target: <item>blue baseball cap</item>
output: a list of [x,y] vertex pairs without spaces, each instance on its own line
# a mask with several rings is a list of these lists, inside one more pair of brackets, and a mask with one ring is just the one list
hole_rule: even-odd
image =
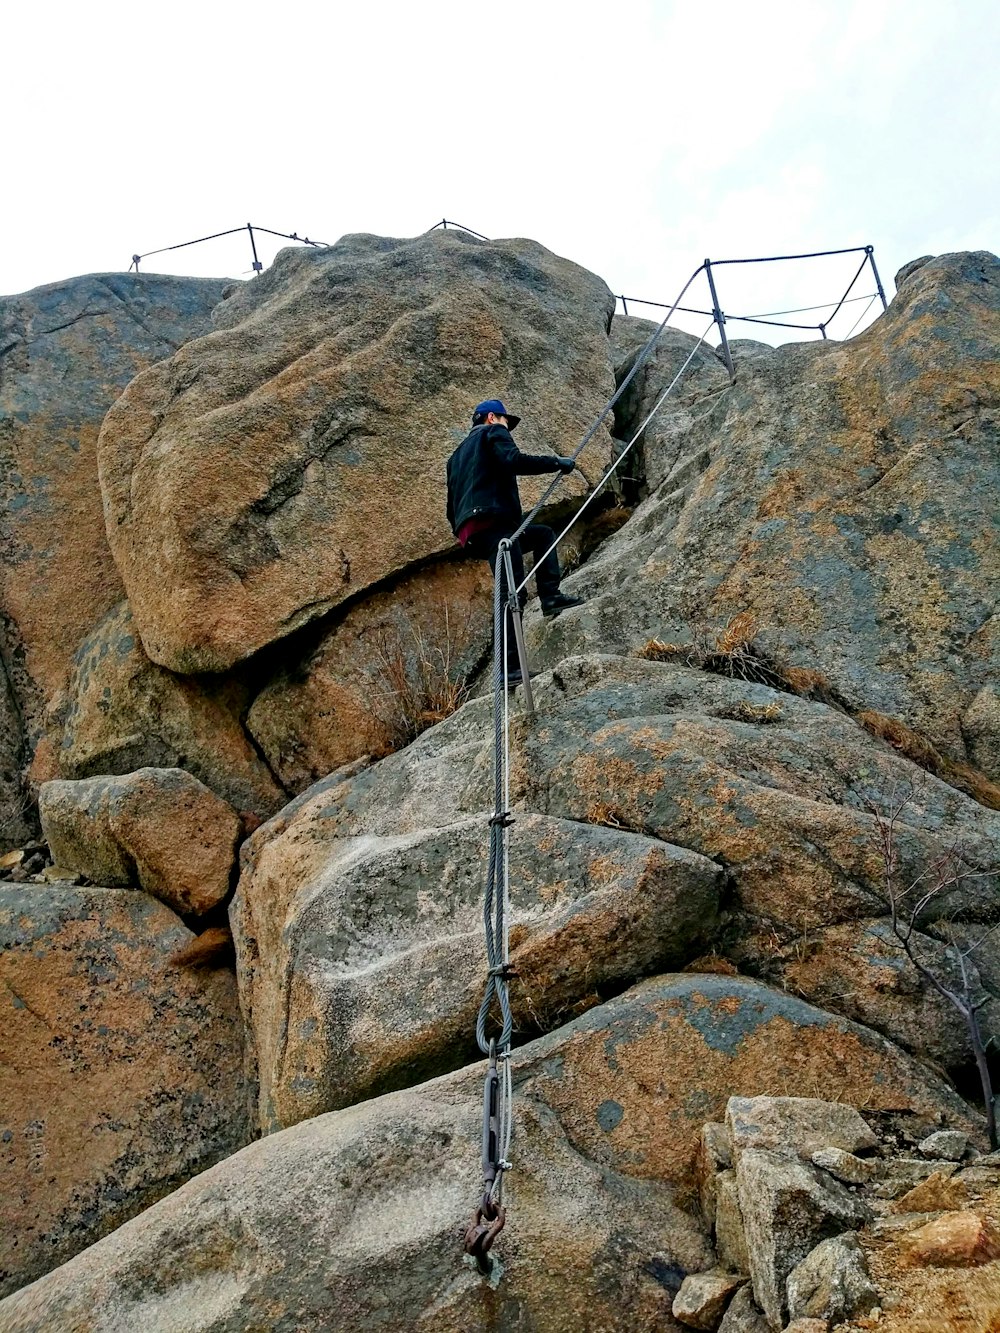
[[478,417],[484,417],[490,413],[507,417],[508,429],[513,430],[519,423],[521,418],[508,412],[501,400],[495,399],[484,401],[477,405],[473,412],[473,421]]

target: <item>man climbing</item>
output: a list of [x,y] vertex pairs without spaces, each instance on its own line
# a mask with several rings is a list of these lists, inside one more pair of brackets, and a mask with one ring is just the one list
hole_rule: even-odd
[[[516,477],[560,471],[569,473],[576,467],[573,458],[529,455],[519,452],[511,434],[521,417],[509,414],[499,398],[481,402],[473,412],[473,428],[447,461],[448,520],[460,544],[474,556],[488,561],[494,569],[500,541],[516,532],[523,518]],[[555,550],[549,551],[556,537],[547,525],[531,523],[511,546],[511,562],[516,586],[524,582],[523,548],[529,550],[536,560],[534,571],[543,615],[549,619],[567,608],[582,605],[582,599],[566,595],[560,589],[560,568]],[[521,676],[512,635],[508,640],[508,680],[512,685],[520,682]],[[527,600],[522,590],[521,605]]]

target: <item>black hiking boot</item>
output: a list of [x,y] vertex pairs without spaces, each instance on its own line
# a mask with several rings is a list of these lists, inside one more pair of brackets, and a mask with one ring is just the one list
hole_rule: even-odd
[[541,601],[541,610],[544,618],[553,618],[565,610],[584,604],[584,599],[558,592],[553,595]]
[[[507,672],[507,687],[509,691],[513,690],[516,686],[523,684],[523,674],[520,668],[518,667],[512,669]],[[534,679],[537,673],[529,671],[529,680]]]

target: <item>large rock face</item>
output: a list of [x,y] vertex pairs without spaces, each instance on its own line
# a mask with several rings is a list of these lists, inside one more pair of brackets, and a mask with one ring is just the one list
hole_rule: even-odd
[[[614,389],[607,333],[615,302],[603,281],[529,241],[484,242],[454,231],[440,231],[410,240],[349,236],[328,250],[285,250],[268,272],[220,308],[217,331],[135,380],[105,423],[100,442],[100,468],[108,535],[146,651],[155,662],[178,671],[222,670],[329,609],[454,544],[445,520],[445,460],[468,429],[470,408],[484,396],[502,395],[526,417],[517,437],[527,451],[568,453]],[[595,469],[609,454],[609,435],[604,431],[589,450]],[[561,494],[581,493],[585,483],[577,476]]]
[[14,1333],[63,1327],[93,1333],[136,1326],[234,1333],[250,1328],[403,1329],[422,1327],[453,1333],[480,1326],[542,1328],[560,1333],[583,1328],[678,1329],[670,1307],[686,1274],[712,1268],[715,1255],[687,1206],[701,1120],[722,1114],[730,1090],[754,1094],[809,1080],[819,1095],[864,1086],[872,1109],[903,1106],[965,1120],[960,1099],[884,1040],[745,979],[694,976],[653,980],[515,1053],[516,1164],[506,1183],[507,1225],[494,1250],[507,1271],[496,1292],[461,1258],[460,1239],[480,1190],[481,1064],[421,1086],[314,1119],[260,1141],[190,1183],[101,1243],[0,1305],[0,1325]]
[[242,1036],[234,978],[226,970],[195,976],[169,964],[169,954],[193,938],[173,912],[141,891],[4,885],[0,890],[0,1161],[4,1185],[0,1195],[0,1291],[10,1291],[72,1256],[199,1171],[240,1148],[249,1138],[242,1066]]
[[[481,936],[486,817],[410,834],[335,840],[321,863],[302,873],[302,829],[294,826],[261,848],[230,912],[239,942],[243,1006],[255,1038],[262,1128],[270,1131],[475,1058],[474,1030],[487,965]],[[664,967],[680,965],[706,946],[716,922],[722,871],[703,857],[639,835],[529,815],[512,830],[511,851],[519,878],[510,920],[513,964],[519,977],[512,997],[515,1026],[521,1035],[551,1030],[604,993]]]
[[[185,341],[210,331],[210,310],[221,300],[223,281],[137,274],[105,274],[80,277],[0,299],[0,537],[4,568],[0,607],[8,642],[4,660],[14,667],[14,685],[28,719],[29,745],[33,751],[45,726],[45,706],[62,687],[71,655],[79,641],[124,594],[107,542],[97,472],[97,438],[103,417],[126,384],[149,365],[175,353]],[[40,778],[55,776],[50,754],[40,756]]]
[[[271,818],[245,843],[232,911],[247,1062],[227,972],[181,971],[167,961],[180,944],[193,966],[227,941],[216,921],[196,945],[169,909],[136,890],[9,889],[3,1066],[14,1071],[0,1147],[11,1156],[8,1285],[40,1273],[247,1139],[248,1119],[268,1135],[0,1306],[3,1329],[535,1327],[668,1328],[683,1277],[730,1263],[749,1273],[773,1324],[783,1321],[786,1275],[827,1230],[864,1221],[828,1153],[789,1167],[763,1142],[722,1162],[714,1186],[715,1254],[694,1219],[702,1129],[734,1096],[855,1097],[897,1130],[907,1114],[983,1142],[981,1121],[928,1063],[968,1078],[969,1032],[902,956],[888,921],[887,883],[915,906],[914,950],[946,983],[956,979],[953,941],[970,946],[1000,921],[997,792],[962,763],[999,773],[996,635],[1000,263],[988,254],[946,256],[907,266],[891,311],[853,344],[735,345],[737,384],[707,349],[646,437],[624,497],[649,496],[568,582],[590,600],[552,623],[529,618],[537,715],[511,714],[511,908],[517,1135],[498,1293],[457,1260],[457,1238],[477,1197],[483,1061],[468,1067],[485,970],[479,915],[492,788],[491,699],[475,698],[397,752],[384,755],[450,708],[449,690],[481,660],[489,638],[489,570],[455,555],[444,521],[444,463],[478,398],[499,393],[526,416],[518,438],[526,450],[568,452],[630,366],[651,325],[610,318],[611,296],[600,281],[531,243],[440,233],[406,242],[354,236],[327,251],[293,251],[215,311],[216,329],[135,378],[108,416],[99,446],[104,515],[128,601],[97,542],[83,561],[83,602],[42,667],[23,670],[17,616],[0,625],[0,660],[13,683],[0,779],[15,795],[17,758],[33,749],[43,703],[62,736],[60,771],[100,793],[140,766],[185,770],[239,810]],[[628,439],[694,344],[671,332],[617,407],[613,433]],[[982,947],[967,972],[985,1036],[1000,1038],[1000,964]],[[115,875],[139,875],[139,856],[108,822],[101,846]],[[615,445],[604,430],[583,462],[587,476]],[[2,871],[35,874],[35,850]],[[904,1189],[935,1166],[906,1163]],[[750,1327],[737,1299],[724,1327]]]
[[84,640],[75,654],[58,761],[60,777],[74,779],[110,774],[125,774],[144,767],[185,769],[238,810],[266,816],[282,806],[286,794],[252,744],[240,720],[249,702],[247,686],[236,678],[198,678],[179,676],[153,664],[143,652],[127,602],[113,609]]
[[[890,311],[854,342],[791,345],[779,349],[736,343],[737,383],[665,412],[657,437],[670,442],[676,412],[684,428],[683,449],[664,481],[633,518],[568,586],[591,597],[588,605],[534,635],[533,648],[548,665],[583,647],[620,651],[652,636],[688,644],[747,609],[757,615],[763,644],[788,665],[819,670],[850,706],[899,717],[956,760],[969,758],[962,723],[984,684],[1000,667],[995,598],[1000,579],[995,498],[1000,480],[996,409],[1000,398],[1000,261],[985,252],[934,258],[905,277]],[[969,724],[977,756],[991,754],[991,714],[980,700]]]
[[[710,938],[743,966],[783,978],[836,1010],[858,1012],[820,967],[782,970],[775,957],[809,956],[822,929],[870,918],[884,908],[875,816],[908,782],[920,784],[896,832],[899,874],[908,884],[957,840],[986,861],[1000,834],[1000,816],[927,775],[831,707],[698,671],[634,659],[589,657],[568,660],[536,684],[537,718],[514,717],[511,794],[517,812],[511,862],[515,949],[523,948],[526,985],[517,997],[520,1022],[529,1032],[561,1020],[569,1007],[593,1004],[628,976],[694,958]],[[358,772],[334,773],[301,796],[244,844],[241,882],[231,915],[237,940],[243,1001],[258,1054],[264,1128],[269,1129],[466,1059],[485,962],[475,941],[491,795],[491,700],[479,698],[401,752]],[[895,992],[873,988],[862,1009],[865,1020],[924,1054],[947,1050],[960,1065],[966,1055],[947,1010],[900,1005]],[[924,913],[989,923],[1000,913],[995,875],[964,878]],[[730,895],[727,929],[715,927],[713,879],[724,870]]]
[[462,697],[465,683],[489,651],[492,640],[492,574],[486,561],[443,562],[418,570],[356,604],[292,665],[281,668],[255,699],[247,717],[246,728],[287,790],[299,792],[330,772],[366,754],[381,755],[405,744],[426,727],[446,715]]

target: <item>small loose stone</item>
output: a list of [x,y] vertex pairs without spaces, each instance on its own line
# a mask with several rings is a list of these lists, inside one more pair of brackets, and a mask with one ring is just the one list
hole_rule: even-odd
[[968,1137],[965,1133],[955,1130],[941,1130],[933,1133],[918,1144],[918,1151],[925,1156],[953,1161],[960,1161],[968,1149]]
[[745,1277],[715,1269],[688,1275],[684,1280],[673,1302],[672,1313],[677,1320],[689,1327],[700,1330],[713,1330],[717,1328],[727,1304],[735,1291],[747,1281]]
[[833,1147],[826,1147],[814,1153],[811,1159],[814,1165],[826,1171],[844,1183],[861,1185],[868,1182],[873,1175],[874,1167],[872,1162],[858,1157],[841,1149]]
[[1000,1231],[994,1223],[970,1211],[957,1211],[943,1214],[911,1234],[909,1238],[909,1260],[912,1266],[945,1267],[972,1267],[1000,1258]]

